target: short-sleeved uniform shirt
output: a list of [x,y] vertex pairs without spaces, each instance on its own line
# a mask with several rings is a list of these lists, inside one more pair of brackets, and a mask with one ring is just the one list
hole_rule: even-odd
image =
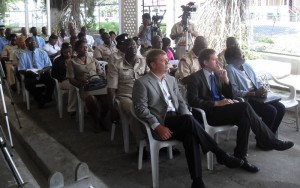
[[140,78],[148,72],[149,72],[149,69],[144,58],[137,58],[136,62],[132,65],[127,62],[126,63],[125,57],[124,59],[120,59],[113,63],[108,64],[108,72],[107,74],[108,88],[117,89],[117,97],[132,97],[132,93],[133,85],[136,79]]
[[180,79],[182,79],[201,69],[201,67],[199,63],[198,58],[192,50],[189,51],[189,52],[182,57],[178,65],[178,67]]
[[113,60],[113,56],[114,58],[113,54],[118,52],[118,49],[114,46],[113,45],[109,46],[105,44],[99,46],[97,46],[94,51],[93,56],[93,57],[97,59],[102,57],[103,61],[108,61],[106,62],[111,63]]

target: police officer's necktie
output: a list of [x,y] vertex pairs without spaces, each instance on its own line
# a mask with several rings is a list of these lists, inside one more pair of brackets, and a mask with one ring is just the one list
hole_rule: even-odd
[[213,94],[214,98],[214,101],[219,101],[221,98],[219,94],[218,93],[215,82],[214,77],[214,76],[212,73],[210,76],[211,90]]

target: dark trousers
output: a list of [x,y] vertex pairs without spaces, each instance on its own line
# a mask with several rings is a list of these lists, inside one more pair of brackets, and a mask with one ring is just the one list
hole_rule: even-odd
[[274,134],[262,120],[258,116],[250,105],[250,104],[246,102],[236,103],[219,107],[215,107],[210,111],[206,112],[208,123],[213,126],[228,124],[234,124],[238,127],[236,143],[236,147],[234,151],[234,155],[241,158],[246,156],[250,129],[253,131],[256,136],[258,142],[262,143],[265,147],[272,147],[277,139]]
[[277,101],[278,102],[268,103],[270,104],[260,103],[253,100],[248,100],[249,103],[257,114],[261,117],[263,122],[271,129],[273,133],[277,133],[276,132],[284,116],[285,112],[285,106],[281,103]]
[[[45,73],[41,75],[39,80],[37,80],[37,78],[33,76],[31,76],[25,75],[24,79],[25,87],[28,91],[34,98],[38,103],[43,103],[51,101],[51,100],[55,85],[55,81],[51,77],[49,72],[45,72]],[[45,84],[46,87],[44,92],[43,90],[42,92],[41,88],[37,88],[36,85],[39,84]]]
[[190,174],[192,179],[198,178],[202,178],[202,172],[201,159],[199,143],[201,147],[203,152],[204,153],[208,153],[206,152],[211,151],[217,155],[222,155],[224,152],[218,147],[216,143],[205,131],[196,119],[191,115],[178,115],[174,112],[168,112],[165,121],[165,126],[169,128],[173,133],[172,138],[182,141],[184,148]]

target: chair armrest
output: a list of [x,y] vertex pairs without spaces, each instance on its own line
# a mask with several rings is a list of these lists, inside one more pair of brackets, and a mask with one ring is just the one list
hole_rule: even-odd
[[203,120],[203,123],[205,127],[209,126],[209,124],[208,124],[205,111],[203,109],[199,108],[192,107],[192,111],[193,110],[200,112]]
[[266,73],[268,77],[272,79],[274,82],[278,84],[286,87],[289,88],[290,92],[289,96],[288,97],[289,100],[291,100],[295,101],[296,99],[296,91],[295,87],[289,84],[284,83],[278,80],[270,73]]

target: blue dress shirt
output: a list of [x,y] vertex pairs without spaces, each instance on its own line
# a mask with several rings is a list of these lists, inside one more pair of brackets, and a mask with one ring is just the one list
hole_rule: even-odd
[[3,49],[5,45],[9,44],[10,41],[5,38],[6,37],[1,37],[0,40],[0,56],[2,53]]
[[99,46],[103,44],[104,44],[104,42],[101,37],[99,37],[95,39],[93,46]]
[[44,39],[42,37],[38,36],[33,36],[34,39],[37,43],[39,48],[43,48],[45,45],[46,44]]
[[46,67],[52,66],[50,59],[46,52],[38,48],[37,48],[33,51],[27,50],[20,55],[18,70],[23,70],[32,69],[34,68],[40,70]]
[[232,85],[233,93],[235,97],[243,97],[249,92],[251,92],[249,87],[247,83],[247,76],[249,80],[250,79],[255,89],[258,89],[264,85],[258,80],[254,71],[252,67],[247,63],[245,63],[241,65],[246,74],[246,75],[243,73],[244,72],[232,64],[227,65],[226,68],[228,76],[229,79]]

